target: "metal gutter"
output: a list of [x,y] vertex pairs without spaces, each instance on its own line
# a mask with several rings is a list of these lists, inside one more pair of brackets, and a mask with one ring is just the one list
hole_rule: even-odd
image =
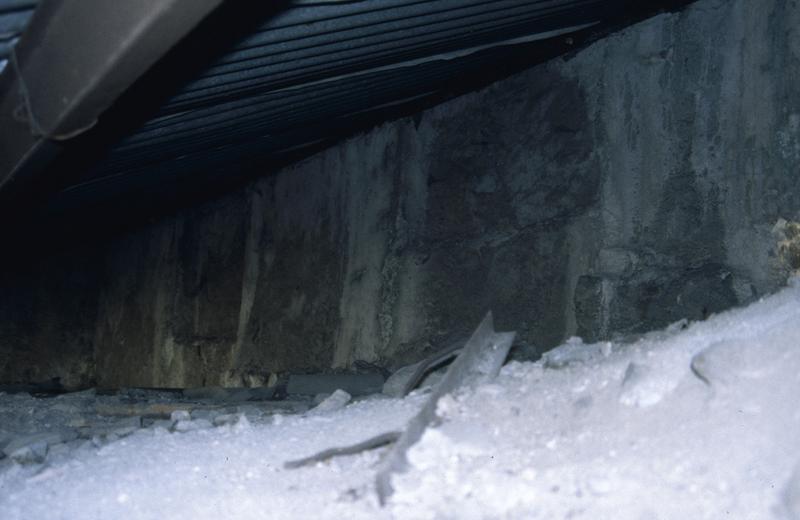
[[[123,91],[212,10],[220,4],[221,0],[138,0],[134,2],[113,2],[106,0],[43,0],[39,4],[26,30],[9,56],[9,63],[0,76],[0,127],[4,130],[0,143],[0,190],[23,176],[34,175],[57,151],[59,142],[68,140],[92,127],[100,116]],[[30,2],[4,3],[5,9],[29,6]]]

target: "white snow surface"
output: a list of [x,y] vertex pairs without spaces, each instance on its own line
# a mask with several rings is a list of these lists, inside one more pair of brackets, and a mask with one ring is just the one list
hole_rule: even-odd
[[297,469],[283,469],[283,463],[332,447],[353,444],[376,434],[402,428],[425,400],[424,390],[403,399],[368,398],[327,413],[278,416],[179,433],[151,427],[99,447],[88,442],[35,466],[6,462],[0,469],[0,519],[181,519],[348,518],[470,519],[491,518],[626,520],[665,519],[800,519],[800,282],[794,280],[787,289],[750,306],[714,316],[704,322],[678,324],[631,341],[585,345],[574,338],[535,363],[508,363],[494,382],[441,398],[437,410],[442,422],[428,430],[409,453],[410,468],[393,479],[395,493],[383,508],[377,503],[373,479],[386,447]]

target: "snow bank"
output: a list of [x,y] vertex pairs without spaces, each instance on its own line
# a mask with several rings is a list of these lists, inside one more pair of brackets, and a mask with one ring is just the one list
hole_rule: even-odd
[[412,469],[394,478],[395,493],[384,509],[377,504],[373,484],[382,449],[340,458],[305,468],[285,470],[282,463],[334,446],[355,443],[373,435],[401,428],[426,399],[420,391],[404,399],[370,398],[327,413],[268,417],[260,421],[171,433],[160,427],[145,428],[108,444],[85,442],[38,465],[6,462],[0,471],[0,515],[1,519],[182,518],[389,518],[694,519],[800,519],[800,282],[749,307],[721,314],[701,323],[681,323],[630,342],[587,345],[572,339],[537,363],[509,363],[494,382],[441,399],[436,410],[443,424],[427,431],[408,454]]

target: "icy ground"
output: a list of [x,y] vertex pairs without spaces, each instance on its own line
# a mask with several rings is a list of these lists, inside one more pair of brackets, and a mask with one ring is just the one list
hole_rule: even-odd
[[59,430],[66,443],[50,445],[48,454],[19,452],[0,461],[0,519],[85,519],[372,518],[681,519],[800,519],[800,282],[747,308],[724,313],[701,323],[679,324],[627,343],[585,345],[573,339],[535,363],[509,363],[494,383],[442,399],[437,407],[442,425],[428,430],[410,452],[411,469],[394,479],[395,494],[383,509],[377,503],[372,482],[384,448],[297,469],[283,469],[284,462],[401,427],[425,400],[424,390],[403,399],[369,398],[329,412],[278,414],[273,410],[245,410],[221,420],[196,413],[191,421],[183,413],[182,429],[167,421],[140,428],[111,423],[106,433],[70,440],[63,428],[78,428],[102,398],[82,394],[40,399],[10,394],[0,397],[0,434],[19,433],[26,428]]

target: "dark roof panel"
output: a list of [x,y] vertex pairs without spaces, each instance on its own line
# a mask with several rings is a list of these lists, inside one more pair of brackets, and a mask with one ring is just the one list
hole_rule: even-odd
[[[254,21],[257,13],[249,3],[226,2],[223,15],[216,12],[188,37],[189,43],[178,49],[138,83],[156,91],[172,67],[181,69],[184,59],[203,64],[192,75],[163,87],[163,95],[146,117],[116,133],[105,130],[139,109],[135,89],[102,119],[99,128],[68,145],[66,157],[53,168],[63,167],[57,184],[59,206],[73,207],[143,190],[155,191],[171,178],[206,180],[226,176],[247,165],[274,159],[308,145],[335,139],[361,124],[392,113],[392,107],[444,98],[485,79],[490,80],[508,63],[527,66],[569,49],[567,34],[600,34],[627,18],[649,14],[659,7],[674,7],[684,1],[634,2],[630,0],[457,0],[295,1]],[[0,0],[0,60],[5,55],[30,17],[35,1]],[[62,172],[71,162],[77,156],[95,156],[67,175]],[[213,54],[204,62],[200,47]],[[221,37],[219,33],[232,33],[234,38]],[[555,49],[536,54],[548,45]]]

